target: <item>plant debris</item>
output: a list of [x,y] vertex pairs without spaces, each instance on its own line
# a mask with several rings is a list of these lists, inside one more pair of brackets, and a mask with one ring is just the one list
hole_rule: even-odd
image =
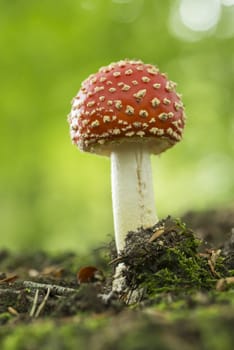
[[230,273],[226,265],[227,259],[222,254],[222,249],[206,249],[204,253],[199,252],[202,241],[195,236],[193,231],[180,221],[168,217],[149,229],[140,229],[136,232],[129,232],[126,241],[126,246],[117,260],[113,260],[115,264],[124,263],[126,267],[124,273],[126,280],[127,291],[123,292],[128,294],[136,290],[144,290],[143,299],[152,299],[160,293],[167,293],[169,292],[174,294],[198,291],[208,291],[215,288],[217,279],[229,277]]
[[[234,304],[234,237],[231,229],[224,242],[215,247],[211,241],[207,243],[197,236],[195,232],[179,219],[168,217],[149,229],[140,229],[127,235],[125,249],[117,257],[113,240],[108,244],[88,255],[89,259],[73,253],[64,253],[60,255],[52,255],[40,252],[19,255],[5,251],[0,252],[0,325],[4,325],[6,331],[17,325],[29,324],[43,320],[52,320],[63,323],[67,320],[79,320],[84,318],[90,322],[87,327],[93,329],[93,324],[102,324],[102,319],[114,319],[121,334],[126,332],[121,325],[121,319],[126,316],[133,332],[135,315],[130,312],[135,311],[141,321],[137,322],[135,329],[144,329],[145,333],[149,332],[148,328],[155,324],[160,330],[166,334],[165,327],[177,332],[177,336],[187,340],[190,330],[185,327],[187,334],[182,334],[179,330],[182,325],[174,325],[170,319],[174,315],[179,319],[188,319],[187,313],[194,309],[201,310],[215,307],[219,310],[228,310],[227,319],[225,315],[227,311],[219,311],[223,322],[234,322],[231,312]],[[115,269],[121,263],[125,265],[124,274],[126,289],[119,293],[111,293]],[[138,297],[134,305],[128,307],[128,301],[135,292]],[[200,332],[198,326],[191,322],[194,332]],[[98,338],[103,349],[107,349],[105,344]],[[87,340],[92,334],[86,330]],[[203,314],[200,319],[205,319]]]

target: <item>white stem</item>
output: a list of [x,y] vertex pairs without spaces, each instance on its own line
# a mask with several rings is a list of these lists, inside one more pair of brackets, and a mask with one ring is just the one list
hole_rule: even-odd
[[144,144],[129,143],[131,142],[116,146],[111,155],[112,192],[112,197],[114,221],[115,239],[118,253],[124,248],[125,238],[128,232],[141,227],[146,228],[152,226],[158,221],[156,213],[153,187],[152,172],[149,152]]

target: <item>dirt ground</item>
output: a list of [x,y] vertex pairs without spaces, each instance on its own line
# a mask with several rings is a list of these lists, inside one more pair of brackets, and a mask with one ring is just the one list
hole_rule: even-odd
[[[54,255],[43,252],[35,252],[28,254],[0,250],[0,350],[75,349],[85,349],[90,346],[93,350],[118,349],[166,349],[192,349],[232,350],[234,341],[234,208],[223,210],[213,210],[201,213],[189,212],[180,221],[168,217],[151,229],[129,234],[126,248],[121,257],[117,259],[113,242],[108,242],[105,246],[94,249],[88,256],[81,256],[75,252],[66,252]],[[111,293],[113,275],[116,267],[122,261],[128,268],[125,274],[126,284],[124,293]],[[129,304],[133,291],[139,291],[137,300]]]

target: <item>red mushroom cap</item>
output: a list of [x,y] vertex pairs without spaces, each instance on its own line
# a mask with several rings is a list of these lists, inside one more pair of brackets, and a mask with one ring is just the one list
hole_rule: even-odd
[[143,142],[148,144],[152,152],[156,154],[160,153],[181,140],[185,121],[184,107],[181,101],[180,95],[176,93],[175,88],[176,84],[168,79],[164,73],[160,73],[157,67],[150,64],[145,64],[140,61],[134,61],[124,60],[102,68],[97,73],[90,76],[83,82],[80,90],[72,102],[72,109],[68,118],[71,129],[71,137],[73,141],[81,150],[103,154],[110,154],[112,143],[133,142]]

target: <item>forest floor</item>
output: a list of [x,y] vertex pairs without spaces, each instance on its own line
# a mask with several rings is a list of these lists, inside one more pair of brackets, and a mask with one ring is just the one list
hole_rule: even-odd
[[[27,254],[5,251],[0,251],[0,350],[53,350],[80,349],[105,350],[109,349],[124,350],[158,349],[163,350],[192,350],[196,349],[219,350],[233,350],[234,338],[234,209],[214,210],[201,213],[188,212],[181,220],[168,217],[151,229],[138,231],[128,235],[126,248],[117,259],[113,241],[93,250],[88,256],[81,256],[74,252],[65,252],[61,254],[50,254],[43,252],[35,252]],[[121,294],[111,292],[113,275],[116,267],[120,262],[126,265],[124,289]],[[96,267],[97,275],[87,275],[93,269],[86,266]],[[82,275],[80,269],[85,268],[86,274]]]

